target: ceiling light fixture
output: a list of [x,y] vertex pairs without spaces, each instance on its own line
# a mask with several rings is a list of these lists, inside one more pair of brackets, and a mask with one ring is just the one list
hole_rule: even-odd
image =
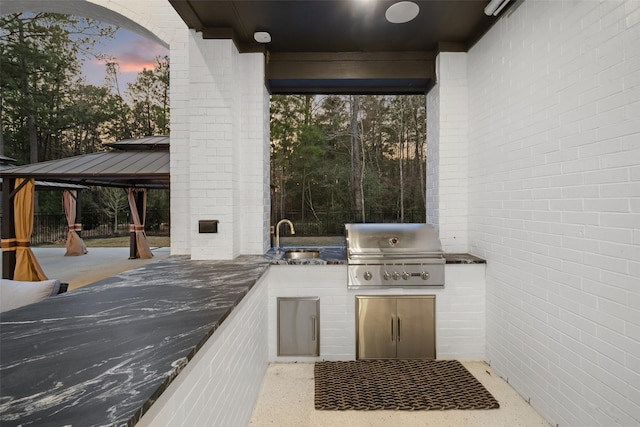
[[258,31],[254,33],[254,38],[256,42],[261,43],[267,43],[271,42],[271,37],[269,33],[267,32],[262,31]]
[[497,16],[504,7],[508,4],[510,0],[491,0],[489,4],[485,7],[484,12],[485,14],[489,16],[494,15],[492,16]]
[[412,20],[418,15],[419,11],[419,7],[416,3],[409,1],[402,1],[392,5],[386,10],[385,15],[386,19],[391,23],[399,24],[408,22]]

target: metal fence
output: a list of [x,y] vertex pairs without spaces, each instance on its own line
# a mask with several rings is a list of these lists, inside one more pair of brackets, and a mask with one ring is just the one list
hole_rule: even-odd
[[[344,235],[344,224],[349,223],[361,223],[361,213],[357,211],[334,211],[316,212],[312,214],[305,212],[304,217],[300,211],[291,210],[278,213],[273,220],[274,223],[283,218],[290,219],[294,224],[296,235],[303,236],[321,236]],[[426,220],[426,215],[424,210],[412,210],[404,212],[404,218],[401,218],[399,212],[395,211],[375,210],[372,209],[365,212],[365,222],[370,223],[424,223]]]
[[[128,210],[122,210],[115,218],[109,216],[102,212],[82,211],[82,238],[86,239],[124,236],[129,234],[129,215]],[[59,243],[66,241],[68,230],[65,214],[53,214],[35,213],[31,245],[35,246],[44,244]],[[147,211],[145,226],[146,235],[170,235],[170,214],[168,209],[151,209]]]
[[[300,211],[291,210],[275,214],[274,223],[283,218],[287,218],[294,222],[297,236],[333,236],[344,235],[344,223],[360,223],[360,213],[356,211],[328,211],[302,215]],[[118,214],[117,219],[102,212],[83,211],[82,216],[82,239],[103,238],[129,235],[129,217],[128,210],[124,210]],[[31,242],[32,246],[65,242],[67,235],[67,222],[64,214],[51,214],[35,213],[34,224]],[[399,213],[395,211],[369,210],[365,212],[366,223],[425,223],[425,210],[404,211],[404,221],[400,219]],[[170,213],[168,209],[149,209],[146,216],[145,229],[146,235],[170,235]]]

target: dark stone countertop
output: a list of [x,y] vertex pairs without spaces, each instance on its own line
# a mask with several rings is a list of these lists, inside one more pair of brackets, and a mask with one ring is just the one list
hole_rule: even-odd
[[447,264],[485,264],[486,260],[476,256],[466,253],[446,253],[444,254]]
[[[44,301],[0,314],[0,422],[2,426],[88,426],[134,425],[248,292],[271,264],[304,265],[346,265],[346,251],[343,246],[319,247],[321,258],[287,260],[272,250],[263,256],[242,256],[232,261],[192,261],[185,257],[174,257],[145,266],[48,299]],[[466,254],[446,254],[447,263],[484,263],[482,259]]]
[[[347,254],[345,246],[287,246],[281,248],[280,253],[276,253],[273,248],[265,254],[272,264],[279,265],[325,265],[347,264]],[[447,264],[482,264],[487,262],[483,259],[467,253],[445,253],[444,256]],[[315,249],[320,251],[319,258],[297,259],[285,259],[284,255],[286,251],[292,249]]]
[[0,314],[0,422],[2,426],[88,426],[134,425],[269,267],[270,261],[262,256],[243,256],[231,261],[194,261],[179,257],[169,258],[95,283],[44,301]]
[[[265,255],[271,264],[278,265],[334,265],[347,264],[346,246],[283,246],[278,254],[272,247]],[[320,251],[319,258],[287,259],[284,258],[285,253],[289,250],[295,250],[297,249],[316,250]]]

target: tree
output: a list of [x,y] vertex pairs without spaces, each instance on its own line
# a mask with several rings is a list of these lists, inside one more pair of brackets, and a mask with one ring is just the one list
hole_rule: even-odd
[[300,129],[305,117],[305,98],[300,96],[272,96],[271,101],[271,181],[276,188],[274,204],[275,211],[282,216],[281,212],[293,204],[288,203],[287,188],[292,172],[292,163],[295,146],[298,142]]
[[[272,98],[271,134],[272,138],[272,181],[278,188],[276,203],[280,215],[302,220],[321,211],[348,210],[358,215],[345,217],[345,221],[423,220],[425,211],[424,172],[425,96],[346,96],[330,95],[311,98],[304,96],[280,96]],[[416,217],[407,217],[408,210],[422,212]]]
[[80,72],[81,62],[78,55],[91,53],[98,38],[111,37],[116,28],[85,18],[49,13],[26,13],[0,16],[0,44],[2,48],[0,59],[0,87],[2,91],[2,137],[6,153],[23,163],[40,161],[67,153],[67,147],[62,147],[65,142],[63,132],[71,127],[76,118],[70,114],[77,100],[73,89],[84,83]]
[[127,206],[127,199],[125,191],[120,188],[107,187],[100,190],[100,195],[102,211],[113,220],[112,225],[112,233],[117,234],[117,229],[119,213]]
[[362,164],[359,125],[359,95],[353,95],[350,97],[351,103],[351,149],[352,168],[353,174],[352,183],[354,194],[355,210],[360,213],[362,222],[366,221],[364,206],[364,191],[363,187],[364,173],[364,169]]
[[127,94],[132,101],[133,129],[133,136],[137,137],[157,135],[165,135],[169,133],[169,58],[166,56],[156,58],[156,64],[153,70],[144,69],[138,75],[134,83],[128,83]]
[[104,105],[104,110],[111,119],[105,123],[103,131],[106,135],[106,139],[115,141],[132,138],[133,130],[131,107],[126,102],[120,92],[120,86],[118,81],[119,65],[114,59],[109,59],[105,64],[106,69],[104,87],[107,88],[109,95]]
[[[169,62],[167,57],[158,57],[153,71],[144,70],[128,94],[132,98],[129,104],[119,91],[118,78],[119,67],[116,61],[95,50],[97,41],[113,37],[117,29],[90,19],[51,13],[24,13],[0,16],[0,153],[15,158],[19,164],[56,159],[105,150],[104,143],[140,136],[169,133]],[[106,77],[103,86],[88,85],[81,71],[83,61],[91,57],[106,61]],[[59,212],[59,202],[53,203],[43,196],[43,203],[37,211]],[[164,208],[169,204],[165,197],[158,197],[158,207]],[[94,202],[91,196],[102,192],[88,192],[83,198]]]

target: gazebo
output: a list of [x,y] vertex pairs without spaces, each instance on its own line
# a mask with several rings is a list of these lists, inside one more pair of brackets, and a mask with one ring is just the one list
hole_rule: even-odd
[[[151,258],[152,256],[144,231],[144,219],[146,207],[146,189],[168,189],[170,185],[169,162],[169,136],[153,136],[144,138],[124,140],[107,144],[112,150],[37,163],[0,170],[3,185],[2,200],[2,274],[4,279],[33,281],[45,278],[30,248],[30,239],[33,221],[33,206],[34,192],[38,182],[55,183],[71,188],[75,186],[83,187],[90,186],[120,187],[127,190],[130,212],[130,258]],[[65,207],[70,209],[74,202],[72,193],[67,193],[65,197]],[[75,230],[80,228],[78,224],[69,224]]]

